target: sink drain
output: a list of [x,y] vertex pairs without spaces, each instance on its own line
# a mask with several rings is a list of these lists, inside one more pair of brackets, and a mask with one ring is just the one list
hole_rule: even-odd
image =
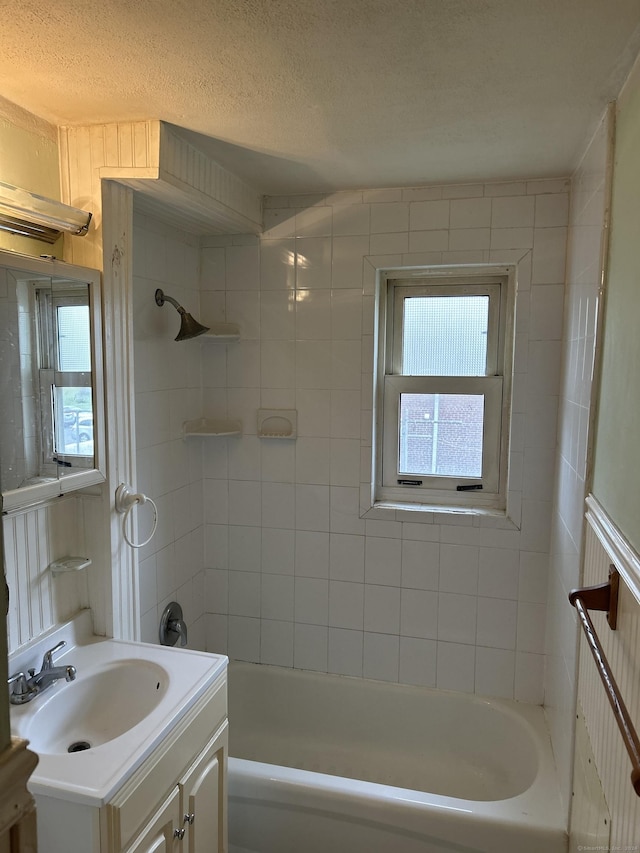
[[83,751],[87,750],[91,748],[91,744],[87,741],[77,741],[68,746],[68,753],[74,753]]

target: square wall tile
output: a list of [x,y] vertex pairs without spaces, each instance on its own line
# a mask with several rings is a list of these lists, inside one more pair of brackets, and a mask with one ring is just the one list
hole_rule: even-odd
[[367,583],[388,585],[399,588],[401,577],[401,540],[367,536],[365,547],[365,578]]
[[260,662],[260,619],[229,615],[228,620],[228,649],[227,653],[231,659],[241,660],[251,662]]
[[210,614],[206,620],[205,635],[206,651],[219,654],[228,654],[228,616],[224,615]]
[[498,649],[478,647],[476,651],[475,692],[481,695],[512,699],[514,694],[515,668],[515,652]]
[[397,682],[399,675],[399,637],[385,634],[365,632],[364,637],[364,660],[363,673],[364,677],[379,680]]
[[[293,238],[283,240],[263,240],[261,244],[260,259],[260,282],[262,291],[285,290],[289,291],[294,289],[296,284],[295,245]],[[265,223],[268,215],[265,210]]]
[[263,482],[276,482],[293,483],[295,479],[295,442],[274,440],[273,441],[265,440],[262,445],[261,456],[261,478]]
[[478,583],[479,551],[476,547],[463,545],[440,544],[440,589],[445,592],[472,594],[476,594]]
[[330,533],[330,576],[332,580],[359,582],[364,582],[364,563],[365,541],[364,536],[335,533]]
[[360,340],[362,333],[363,298],[361,289],[332,289],[331,294],[331,336],[333,340]]
[[410,684],[428,687],[435,687],[436,681],[437,643],[432,640],[427,640],[402,636],[400,640],[400,658],[399,681],[404,684]]
[[438,639],[446,642],[476,644],[476,621],[477,601],[476,597],[471,595],[453,594],[440,592],[438,598]]
[[328,628],[305,624],[296,624],[294,628],[294,666],[298,668],[326,672],[328,667]]
[[473,693],[475,684],[475,657],[476,651],[475,646],[448,642],[437,642],[437,651],[436,686],[441,689]]
[[228,532],[229,569],[233,572],[244,572],[259,571],[261,566],[261,532],[259,527],[250,527],[234,525],[229,525]]
[[296,535],[295,562],[295,574],[299,577],[329,578],[329,533],[297,530]]
[[451,229],[465,229],[488,228],[491,224],[491,207],[492,203],[490,198],[466,198],[464,199],[455,199],[450,202],[450,225]]
[[261,560],[263,573],[293,575],[295,564],[295,532],[291,530],[261,528]]
[[228,484],[229,492],[229,524],[259,526],[261,522],[261,483],[257,481],[244,481],[230,480]]
[[370,230],[370,205],[366,204],[352,204],[350,205],[341,205],[333,207],[333,233],[334,237],[339,236],[362,235],[368,235]]
[[330,495],[329,486],[317,485],[297,484],[296,489],[296,529],[303,530],[328,531],[330,523],[329,519]]
[[328,580],[302,577],[295,577],[295,623],[304,623],[314,625],[328,625],[328,596],[329,584]]
[[394,232],[403,232],[408,230],[409,224],[409,204],[406,202],[396,202],[392,203],[372,204],[370,226],[371,234],[387,233]]
[[260,663],[278,666],[292,667],[294,659],[294,627],[292,622],[277,621],[263,618],[261,622],[261,632]]
[[329,340],[331,336],[331,290],[302,290],[298,289],[296,293],[295,313],[296,323],[296,340]]
[[517,602],[503,599],[477,597],[477,626],[476,641],[478,646],[514,650],[516,646]]
[[516,196],[512,197],[497,197],[492,199],[492,210],[491,227],[495,229],[506,228],[525,228],[534,225],[535,207],[535,199],[530,196]]
[[328,485],[330,481],[330,461],[331,439],[319,437],[300,437],[296,440],[296,483]]
[[361,677],[363,673],[363,650],[364,640],[362,631],[349,630],[338,628],[329,628],[328,637],[328,671],[335,674],[357,677]]
[[230,246],[225,249],[226,261],[226,284],[227,290],[260,290],[260,250],[258,246]]
[[278,574],[263,574],[261,584],[261,605],[260,614],[262,619],[292,622],[294,615],[294,578],[288,575]]
[[295,528],[295,488],[294,484],[262,482],[262,526],[268,528]]
[[332,208],[329,206],[315,206],[297,210],[295,219],[296,237],[330,236],[332,232]]
[[229,614],[236,616],[260,617],[260,586],[261,574],[253,572],[230,572],[229,577]]
[[400,634],[400,590],[396,588],[366,584],[364,591],[364,626],[365,630],[378,633],[393,634]]
[[437,590],[439,585],[439,573],[440,547],[438,543],[409,540],[404,539],[402,543],[402,588],[408,588],[426,590]]
[[332,267],[331,288],[358,289],[362,288],[363,276],[363,258],[369,254],[369,240],[368,236],[350,236],[334,237],[333,242]]
[[410,203],[410,231],[416,231],[449,229],[450,202],[443,200],[436,200],[434,201],[419,201]]
[[331,391],[327,389],[307,389],[301,388],[296,391],[296,405],[298,416],[298,436],[303,437],[312,436],[317,437],[328,436],[330,432],[331,410]]
[[404,588],[401,592],[401,613],[400,632],[403,636],[426,639],[438,639],[438,593],[414,589],[408,590]]
[[515,600],[518,595],[519,558],[520,552],[514,549],[488,548],[480,548],[479,555],[479,565],[478,594],[487,597]]
[[331,288],[331,261],[332,251],[330,238],[324,237],[304,237],[296,240],[295,246],[296,258],[296,289]]
[[332,627],[345,628],[362,631],[364,623],[364,584],[338,581],[331,580],[329,586],[329,625]]
[[295,302],[293,290],[279,291],[266,291],[261,292],[260,307],[260,335],[262,340],[293,340],[295,336]]

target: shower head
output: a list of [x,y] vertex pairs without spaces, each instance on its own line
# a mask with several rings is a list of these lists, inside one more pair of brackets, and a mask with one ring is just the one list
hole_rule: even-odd
[[180,341],[190,339],[209,331],[209,327],[204,326],[197,321],[174,299],[163,292],[163,290],[158,288],[155,292],[155,301],[158,306],[163,306],[166,301],[172,304],[176,309],[180,315],[181,321],[181,327],[174,341]]

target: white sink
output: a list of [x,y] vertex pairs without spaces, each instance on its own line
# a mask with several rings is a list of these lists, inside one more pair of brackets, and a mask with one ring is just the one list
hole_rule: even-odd
[[39,762],[29,782],[32,793],[94,805],[103,805],[116,788],[126,780],[205,691],[226,669],[227,657],[177,648],[99,638],[89,635],[90,617],[87,611],[11,658],[9,664],[11,673],[35,666],[38,670],[44,652],[62,640],[66,641],[65,653],[55,656],[54,665],[73,665],[77,671],[76,679],[67,683],[63,678],[27,704],[11,706],[11,731],[13,736],[30,741],[30,748],[39,755]]
[[143,721],[159,705],[168,690],[169,678],[166,669],[153,662],[128,658],[106,664],[68,684],[61,683],[59,690],[44,694],[33,701],[32,713],[26,716],[20,735],[30,741],[30,748],[40,754],[74,753],[101,746],[120,736]]

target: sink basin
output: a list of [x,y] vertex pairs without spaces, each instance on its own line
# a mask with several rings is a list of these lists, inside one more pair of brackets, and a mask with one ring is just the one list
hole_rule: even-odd
[[168,688],[168,673],[163,667],[151,661],[124,659],[107,665],[87,675],[79,671],[75,682],[61,683],[59,690],[35,699],[33,713],[21,732],[30,742],[31,748],[40,754],[74,753],[101,746],[120,736],[141,722],[158,706]]
[[127,780],[215,681],[224,678],[227,662],[226,656],[185,649],[92,636],[91,612],[84,611],[75,618],[24,648],[10,658],[10,672],[26,671],[31,667],[39,667],[43,653],[64,639],[66,646],[55,657],[55,666],[73,665],[77,671],[76,679],[68,683],[62,678],[27,704],[11,705],[11,734],[29,742],[30,748],[38,754],[39,762],[29,781],[29,788],[34,795],[96,806],[104,805],[112,794]]

